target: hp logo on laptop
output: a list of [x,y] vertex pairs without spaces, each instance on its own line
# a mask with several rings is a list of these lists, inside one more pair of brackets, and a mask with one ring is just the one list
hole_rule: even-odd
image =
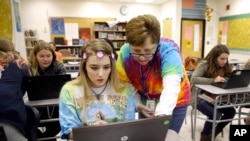
[[122,138],[121,136],[121,141],[127,141],[128,140],[128,136],[123,136]]

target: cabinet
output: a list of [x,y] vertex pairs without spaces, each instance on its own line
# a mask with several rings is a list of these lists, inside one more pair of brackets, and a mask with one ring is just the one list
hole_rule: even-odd
[[27,59],[28,59],[34,47],[37,43],[37,35],[36,31],[32,30],[26,30],[24,31],[25,43],[26,49]]
[[113,42],[115,49],[119,50],[121,46],[125,43],[126,39],[126,32],[125,30],[126,26],[126,22],[120,22],[115,25],[111,27],[106,23],[108,22],[94,22],[94,37],[97,38],[106,38]]

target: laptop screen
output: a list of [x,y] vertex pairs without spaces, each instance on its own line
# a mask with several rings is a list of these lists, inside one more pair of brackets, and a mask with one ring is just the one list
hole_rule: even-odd
[[172,117],[170,116],[162,116],[164,117],[160,117],[141,119],[133,121],[121,122],[110,123],[108,124],[96,126],[89,126],[77,128],[73,128],[73,135],[74,141],[102,141],[100,140],[109,141],[148,141],[146,140],[153,141],[164,141],[166,137],[167,132],[169,128],[170,122]]
[[57,75],[39,76],[35,76],[27,77],[24,79],[23,86],[24,88],[27,92],[28,97],[30,101],[39,100],[52,99],[59,98],[59,96],[61,89],[65,83],[71,80],[71,75],[69,74],[66,74],[62,75]]

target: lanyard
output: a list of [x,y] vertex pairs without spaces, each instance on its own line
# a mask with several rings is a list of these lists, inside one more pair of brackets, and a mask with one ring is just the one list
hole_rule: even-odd
[[145,76],[143,76],[142,67],[142,65],[140,65],[140,77],[143,90],[145,96],[146,95],[149,99],[148,92],[148,91],[146,87],[146,81],[148,77],[150,69],[151,69],[152,65],[152,60],[149,64],[149,65],[146,72]]

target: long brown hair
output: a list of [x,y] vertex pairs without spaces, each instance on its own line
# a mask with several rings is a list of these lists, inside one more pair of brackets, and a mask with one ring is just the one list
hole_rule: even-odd
[[207,62],[208,66],[206,74],[207,77],[214,77],[218,75],[218,71],[221,69],[223,70],[224,74],[225,77],[229,77],[232,71],[231,67],[228,62],[227,60],[227,62],[223,68],[220,67],[217,62],[217,58],[223,53],[230,54],[229,50],[228,49],[225,45],[220,44],[213,47],[213,48],[207,55],[205,58],[205,59]]

